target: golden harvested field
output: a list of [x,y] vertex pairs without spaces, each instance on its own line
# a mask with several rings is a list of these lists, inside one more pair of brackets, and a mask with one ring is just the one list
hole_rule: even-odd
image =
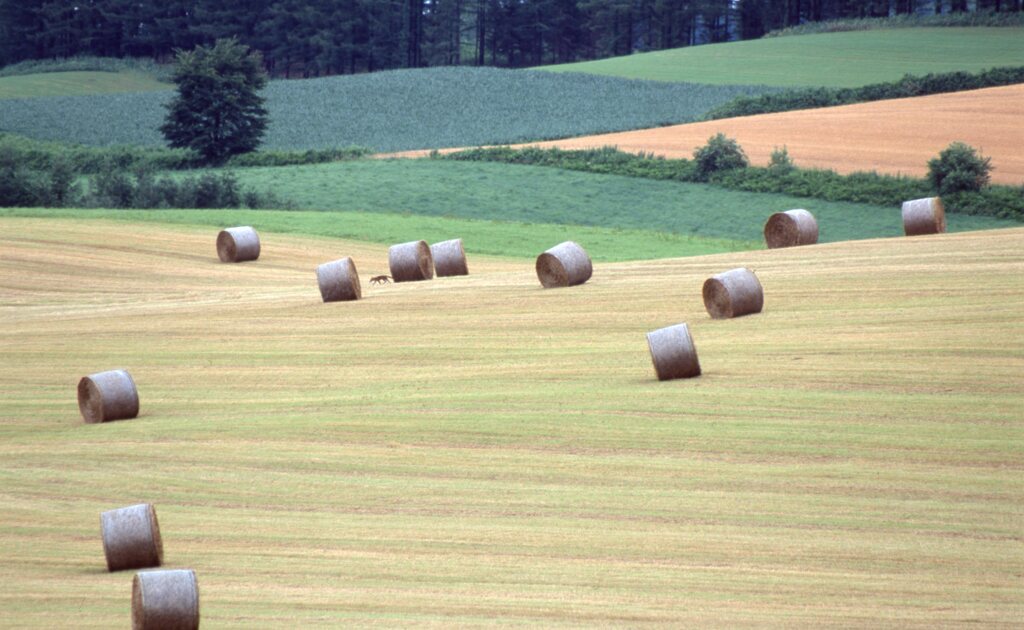
[[[1016,626],[1024,610],[1024,229],[864,241],[688,258],[597,265],[591,282],[571,289],[541,290],[529,260],[470,258],[471,276],[366,289],[360,302],[321,304],[312,270],[321,262],[352,254],[364,280],[387,269],[385,247],[264,233],[261,260],[235,266],[217,262],[212,229],[122,222],[0,218],[0,562],[2,626],[121,628],[128,623],[132,572],[106,573],[99,533],[99,512],[142,501],[155,503],[163,533],[166,567],[196,569],[205,627],[412,626],[740,626],[860,627]],[[132,371],[143,407],[135,420],[83,425],[74,398],[80,376],[117,366]],[[700,301],[701,283],[711,274],[741,265],[755,269],[766,290],[766,312],[735,320],[710,320]],[[695,380],[656,382],[646,349],[645,331],[689,321],[705,374]]]
[[755,165],[766,165],[774,148],[786,146],[793,161],[800,167],[833,169],[841,173],[875,170],[881,173],[923,176],[927,173],[927,162],[953,141],[966,142],[993,160],[993,183],[1024,185],[1024,84],[964,92],[719,120],[521,145],[576,149],[615,146],[628,153],[648,152],[671,158],[691,158],[695,149],[719,131],[737,140]]

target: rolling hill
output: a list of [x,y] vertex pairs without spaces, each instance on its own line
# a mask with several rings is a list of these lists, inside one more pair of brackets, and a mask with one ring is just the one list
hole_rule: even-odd
[[924,28],[858,31],[751,40],[665,50],[594,61],[542,67],[553,72],[582,72],[600,75],[675,82],[680,81],[708,84],[761,84],[779,86],[853,87],[898,79],[904,75],[964,71],[974,72],[994,67],[1024,65],[1024,28],[970,28]]
[[529,144],[539,146],[575,149],[615,146],[624,151],[650,153],[672,158],[692,158],[695,149],[705,144],[712,135],[721,132],[738,141],[753,163],[766,166],[774,149],[784,146],[799,167],[832,169],[842,173],[868,171],[921,177],[927,173],[927,162],[954,141],[966,142],[993,160],[992,182],[1015,186],[1024,183],[1024,158],[1019,149],[1024,139],[1020,122],[1024,116],[1024,85],[1012,86],[827,108],[751,116]]
[[[358,303],[321,304],[312,272],[317,263],[352,254],[363,277],[387,271],[384,246],[264,233],[261,260],[236,266],[216,262],[213,228],[77,219],[0,218],[0,495],[6,515],[0,521],[0,605],[10,626],[109,628],[128,623],[131,572],[106,573],[97,523],[100,511],[145,500],[157,505],[168,566],[197,570],[204,625],[220,627],[455,626],[863,626],[1011,625],[1021,618],[1022,409],[1024,229],[864,241],[693,258],[596,265],[592,281],[573,289],[541,290],[529,259],[470,257],[470,277],[370,288]],[[74,401],[77,378],[110,367],[129,368],[139,387],[143,412],[136,420],[85,426]],[[700,304],[700,285],[707,275],[742,264],[755,269],[766,290],[765,312],[737,320],[710,320]],[[705,374],[693,381],[658,382],[653,375],[643,333],[682,320],[690,323]]]

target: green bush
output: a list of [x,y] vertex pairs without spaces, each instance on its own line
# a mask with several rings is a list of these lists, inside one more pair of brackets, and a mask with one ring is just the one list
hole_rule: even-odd
[[995,68],[975,74],[960,72],[929,74],[922,76],[907,75],[898,81],[868,85],[855,88],[797,88],[755,96],[741,96],[709,111],[705,116],[706,120],[806,109],[818,108],[896,98],[903,98],[953,92],[1024,83],[1024,66]]
[[749,163],[748,159],[736,140],[726,137],[722,132],[710,137],[706,145],[698,148],[694,153],[694,159],[697,178],[706,182],[713,174],[723,171],[728,171],[747,167]]
[[938,194],[943,195],[953,193],[979,191],[990,182],[991,160],[980,155],[973,147],[961,142],[954,142],[928,162],[928,180]]

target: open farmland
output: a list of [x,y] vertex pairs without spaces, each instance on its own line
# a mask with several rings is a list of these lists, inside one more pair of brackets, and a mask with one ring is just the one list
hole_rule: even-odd
[[[899,208],[853,203],[812,200],[784,195],[732,191],[712,186],[559,170],[544,167],[433,160],[366,160],[360,161],[291,167],[240,169],[235,173],[243,186],[272,191],[303,209],[399,213],[489,221],[575,225],[609,229],[647,230],[662,233],[761,243],[764,221],[774,212],[806,207],[819,218],[821,242],[901,235],[902,225]],[[950,231],[985,229],[1019,224],[1011,221],[951,214],[947,217]],[[658,257],[653,251],[641,251],[635,258]]]
[[[262,148],[303,150],[357,145],[387,151],[513,142],[588,134],[697,120],[707,111],[738,96],[764,93],[768,88],[758,87],[675,84],[604,77],[466,67],[395,71],[304,80],[272,81],[264,91],[271,120]],[[167,113],[163,106],[173,95],[167,91],[129,94],[108,94],[0,100],[0,130],[39,139],[103,146],[119,145],[162,146],[166,143],[157,129]]]
[[0,77],[0,99],[82,95],[169,90],[173,86],[163,83],[146,74],[134,72],[72,71],[67,72],[6,76]]
[[[131,572],[106,574],[97,523],[100,510],[148,500],[158,507],[168,566],[195,568],[200,583],[204,625],[219,627],[581,625],[920,627],[974,623],[1013,626],[1024,614],[1022,533],[1024,374],[1024,229],[856,242],[695,258],[597,265],[592,282],[574,289],[541,290],[528,259],[470,258],[471,277],[369,289],[360,303],[321,305],[311,270],[325,260],[353,254],[364,277],[386,271],[384,247],[263,233],[264,253],[257,263],[234,266],[216,263],[212,229],[103,221],[0,218],[0,491],[6,515],[0,522],[0,607],[9,626],[117,628],[128,623]],[[79,376],[115,365],[131,369],[143,400],[139,419],[102,425],[82,425],[73,395]],[[766,312],[734,321],[710,321],[699,302],[700,284],[707,275],[739,264],[754,267],[766,289]],[[705,374],[694,381],[654,381],[642,333],[675,322],[690,321]]]
[[[727,119],[628,132],[582,137],[530,145],[575,149],[614,146],[626,152],[646,152],[673,158],[691,158],[695,149],[719,132],[736,139],[754,164],[767,165],[772,150],[785,146],[794,162],[800,167],[833,169],[841,173],[872,171],[921,177],[927,173],[927,162],[954,141],[967,142],[992,159],[994,183],[1016,185],[1024,183],[1024,156],[1020,149],[1024,140],[1021,122],[1024,118],[1024,84],[963,92]],[[425,153],[413,152],[404,155],[417,156]]]
[[760,39],[671,49],[594,61],[543,67],[548,71],[593,73],[598,75],[667,81],[681,81],[708,84],[763,84],[781,86],[853,87],[899,79],[904,75],[959,71],[976,72],[994,67],[1024,65],[1024,28],[971,28],[923,28],[845,32]]

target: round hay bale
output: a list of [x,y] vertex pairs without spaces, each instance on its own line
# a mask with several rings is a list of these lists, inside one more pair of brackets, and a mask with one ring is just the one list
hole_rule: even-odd
[[162,565],[163,550],[159,527],[154,507],[150,504],[139,504],[101,513],[101,528],[103,547],[109,571],[155,567]]
[[777,213],[770,216],[764,227],[764,234],[766,243],[769,248],[779,248],[815,244],[818,240],[818,224],[813,214],[804,209],[796,209]]
[[763,289],[755,274],[748,268],[737,268],[713,276],[705,281],[702,291],[704,304],[711,317],[717,319],[726,319],[761,312],[763,308]]
[[84,377],[79,381],[77,394],[80,411],[86,423],[98,423],[116,420],[135,418],[139,412],[139,400],[136,387],[130,375],[124,370],[111,370]]
[[658,379],[662,381],[674,379],[695,377],[701,375],[701,370],[696,352],[687,324],[683,323],[656,330],[647,334],[647,339],[653,363]]
[[132,587],[132,630],[198,630],[200,621],[198,584],[193,570],[162,570],[139,572],[134,577]]
[[585,283],[592,275],[593,268],[590,257],[580,245],[572,241],[566,241],[547,250],[536,259],[536,272],[541,283],[544,288],[568,287]]
[[229,262],[234,263],[254,260],[258,259],[260,252],[260,241],[257,233],[250,225],[223,229],[218,235],[216,244],[219,259],[223,262]]
[[341,259],[319,265],[316,271],[317,278],[321,295],[324,302],[357,300],[361,298],[361,286],[356,268],[351,257]]
[[434,264],[429,245],[421,240],[391,246],[388,253],[390,273],[394,282],[415,281],[432,279],[434,275]]
[[941,233],[946,232],[946,222],[943,201],[938,197],[930,197],[903,202],[901,209],[905,235],[910,236]]
[[437,277],[468,275],[468,267],[463,246],[462,239],[454,239],[437,243],[430,246],[436,272]]

